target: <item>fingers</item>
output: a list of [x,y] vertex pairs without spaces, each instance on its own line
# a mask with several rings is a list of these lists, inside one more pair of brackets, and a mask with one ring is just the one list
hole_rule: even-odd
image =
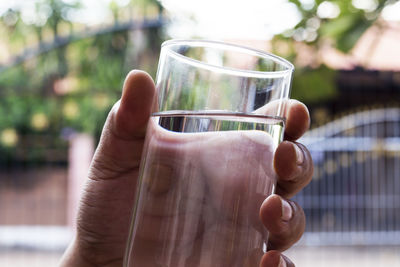
[[277,195],[272,195],[266,199],[261,206],[260,213],[261,220],[269,232],[269,236],[268,240],[269,244],[268,249],[285,250],[299,240],[305,229],[305,216],[301,207],[296,203],[292,201],[283,199],[283,198]]
[[254,113],[259,115],[274,116],[278,114],[282,114],[286,118],[285,127],[285,139],[293,141],[301,137],[308,129],[310,125],[310,116],[307,107],[302,103],[296,100],[292,99],[281,101],[276,100],[271,102],[260,108],[254,111]]
[[292,99],[288,101],[287,110],[285,130],[285,139],[293,141],[301,137],[308,129],[310,125],[310,117],[309,112],[306,106],[302,103],[296,100]]
[[278,251],[274,250],[270,251],[268,251],[262,258],[260,266],[263,267],[292,267],[296,266],[290,261],[290,259],[283,255]]
[[276,193],[286,198],[290,198],[293,196],[310,182],[313,174],[313,165],[311,156],[306,147],[299,143],[287,141],[283,141],[276,149],[274,159],[274,167],[278,177]]
[[150,116],[155,92],[155,86],[151,77],[145,72],[137,70],[132,70],[127,76],[124,83],[122,96],[121,98],[120,105],[116,113],[115,122],[115,126],[113,130],[114,134],[123,139],[133,139],[136,137],[143,137],[144,135],[147,123]]
[[135,70],[130,72],[127,76],[124,85],[121,100],[115,104],[113,108],[110,112],[104,127],[98,148],[95,154],[92,166],[92,170],[102,170],[95,173],[96,178],[104,178],[115,175],[116,172],[120,173],[133,168],[137,168],[139,165],[147,123],[151,114],[152,105],[155,92],[155,87],[152,79],[147,73]]
[[274,167],[278,176],[277,189],[277,193],[285,197],[290,198],[308,184],[311,179],[313,171],[313,166],[310,154],[304,146],[298,143],[293,143],[293,141],[301,137],[309,127],[310,123],[310,117],[307,107],[302,103],[296,100],[290,99],[282,103],[281,101],[273,101],[255,111],[256,114],[266,115],[277,114],[280,109],[285,109],[282,113],[286,115],[285,136],[285,141],[280,144],[275,152],[274,161]]

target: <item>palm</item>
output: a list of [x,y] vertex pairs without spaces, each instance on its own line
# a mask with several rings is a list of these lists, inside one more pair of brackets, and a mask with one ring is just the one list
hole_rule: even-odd
[[[178,135],[163,129],[150,119],[146,152],[139,206],[136,215],[137,228],[135,230],[135,240],[133,244],[131,260],[134,266],[156,266],[163,263],[169,266],[183,266],[221,266],[225,264],[232,266],[241,266],[255,255],[248,255],[249,247],[252,252],[261,247],[266,237],[266,232],[258,216],[261,203],[273,190],[275,179],[272,163],[274,145],[271,137],[266,133],[258,131],[246,131],[214,132]],[[238,248],[247,248],[242,251]]]
[[[172,132],[152,139],[155,143],[149,146],[147,153],[154,161],[146,167],[143,177],[142,198],[148,198],[142,210],[138,210],[139,241],[133,246],[139,266],[148,267],[142,262],[154,263],[154,259],[165,260],[165,254],[158,254],[157,247],[172,240],[160,234],[161,230],[175,230],[184,229],[184,232],[173,235],[173,249],[171,253],[185,254],[189,266],[200,264],[197,252],[208,253],[213,264],[204,262],[205,266],[225,266],[236,259],[245,259],[242,266],[257,266],[258,262],[252,259],[260,259],[261,251],[256,250],[244,255],[232,245],[238,242],[251,242],[255,248],[265,239],[265,229],[259,221],[259,205],[272,190],[269,178],[263,185],[258,183],[257,177],[268,177],[275,180],[271,158],[274,147],[269,136],[251,133],[247,136],[237,132],[223,138],[213,133],[208,133],[201,137],[188,134],[186,139],[174,140]],[[146,129],[150,117],[155,87],[150,77],[142,72],[132,72],[126,79],[121,102],[115,105],[106,122],[99,145],[92,162],[87,183],[81,201],[76,239],[64,255],[61,266],[121,266],[127,241],[138,176]],[[289,222],[282,221],[282,206],[280,197],[275,197],[269,201],[265,201],[261,207],[261,219],[270,231],[270,240],[275,248],[285,249],[298,240],[304,229],[304,215],[300,207],[292,201],[293,214]],[[275,168],[279,173],[277,192],[289,197],[306,185],[311,178],[312,166],[309,153],[303,148],[304,160],[298,165],[292,142],[285,142],[279,146],[275,155]],[[294,140],[303,134],[309,122],[309,116],[306,108],[297,101],[289,113],[285,134]],[[263,255],[262,265],[278,264],[281,254],[275,250]],[[251,196],[245,193],[256,184],[259,192]],[[156,204],[165,201],[171,204],[169,210]],[[158,132],[153,124],[148,130],[149,136]],[[210,218],[197,225],[191,224],[200,218]],[[181,214],[186,215],[183,229],[179,219]],[[177,201],[177,195],[185,197],[184,201]],[[252,232],[243,231],[249,224]],[[176,203],[187,203],[182,208]],[[227,152],[234,142],[234,149]],[[258,168],[259,162],[267,163]],[[217,232],[220,237],[217,241],[215,238]],[[140,216],[148,221],[140,221]],[[152,151],[159,151],[152,156]],[[292,267],[289,260],[284,260]]]

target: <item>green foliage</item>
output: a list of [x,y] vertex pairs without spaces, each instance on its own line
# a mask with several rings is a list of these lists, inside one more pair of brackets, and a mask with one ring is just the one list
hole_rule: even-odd
[[[16,66],[0,69],[0,164],[9,161],[38,162],[51,159],[48,153],[49,149],[60,149],[66,151],[68,135],[74,132],[86,132],[98,137],[108,113],[114,103],[119,99],[124,78],[130,69],[141,66],[141,58],[131,60],[130,49],[136,45],[135,40],[131,38],[129,30],[123,30],[94,36],[79,40],[42,54],[38,57],[26,61]],[[39,43],[42,39],[44,31],[51,32],[55,36],[60,35],[61,23],[70,24],[72,30],[73,24],[67,20],[66,11],[79,8],[79,4],[68,4],[60,0],[43,0],[37,2],[37,9],[50,7],[51,11],[44,24],[25,24],[22,20],[18,10],[10,10],[0,18],[0,29],[6,34],[0,37],[2,42],[10,42],[11,47],[32,48],[27,41],[36,36]],[[143,31],[144,42],[153,44],[141,52],[144,54],[157,55],[162,40],[157,30],[151,30]],[[151,62],[146,63],[152,66],[157,66],[156,57],[151,57]],[[118,13],[118,6],[114,5],[114,11]]]
[[[328,1],[317,0],[313,1],[312,5],[306,5],[297,0],[288,0],[295,4],[302,16],[301,21],[296,25],[295,29],[278,36],[276,38],[290,39],[294,39],[298,41],[303,41],[312,44],[318,45],[327,39],[332,40],[336,48],[343,52],[347,52],[351,50],[359,38],[365,31],[370,26],[375,22],[384,7],[388,4],[397,1],[377,0],[376,5],[366,9],[362,9],[354,7],[351,0],[326,0]],[[324,16],[320,10],[322,5],[326,5],[327,3],[336,8],[339,14],[332,13],[332,16]]]
[[[276,53],[281,55],[294,62],[298,62],[298,55],[304,51],[300,50],[306,46],[308,50],[307,54],[310,58],[311,66],[303,67],[296,67],[295,76],[293,80],[293,84],[292,97],[296,98],[310,104],[332,99],[337,95],[336,90],[335,71],[322,64],[322,60],[318,51],[328,43],[338,50],[345,53],[349,53],[359,39],[371,25],[380,23],[377,19],[382,10],[386,5],[397,1],[376,0],[374,6],[374,1],[370,2],[370,7],[365,7],[364,9],[355,7],[352,0],[318,0],[310,1],[288,0],[296,6],[302,17],[299,23],[291,30],[280,35],[275,36],[272,43]],[[283,43],[287,48],[284,54],[279,52],[279,48]],[[326,14],[322,12],[323,7],[330,6],[330,13]]]
[[335,44],[337,49],[343,52],[349,52],[353,47],[359,39],[364,32],[370,27],[373,21],[364,19],[363,14],[357,13],[355,14],[347,14],[339,17],[338,19],[329,21],[322,25],[320,31],[321,35],[328,37],[335,40]]
[[322,102],[329,99],[335,97],[337,92],[335,82],[337,72],[325,66],[322,66],[317,69],[306,68],[304,69],[300,69],[294,73],[294,76],[292,88],[292,97],[301,101],[309,104],[313,104],[317,102]]

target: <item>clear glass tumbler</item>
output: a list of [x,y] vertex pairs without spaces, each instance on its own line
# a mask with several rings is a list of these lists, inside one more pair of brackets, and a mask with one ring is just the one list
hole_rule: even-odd
[[285,107],[289,94],[293,65],[282,58],[256,50],[220,42],[196,40],[170,40],[162,45],[156,82],[157,94],[153,113],[149,121],[143,153],[135,205],[125,258],[124,267],[166,267],[257,266],[266,248],[268,234],[259,217],[259,210],[264,199],[274,192],[276,180],[273,164],[274,151],[283,137],[285,118]]

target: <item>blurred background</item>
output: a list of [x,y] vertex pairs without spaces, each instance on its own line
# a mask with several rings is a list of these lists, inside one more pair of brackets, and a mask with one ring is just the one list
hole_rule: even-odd
[[400,266],[400,12],[400,2],[377,0],[278,0],[274,1],[252,0],[243,1],[223,0],[184,1],[172,0],[15,0],[0,2],[0,266],[55,266],[71,238],[79,192],[106,116],[113,103],[119,98],[124,77],[132,69],[143,69],[155,76],[161,41],[172,38],[199,38],[216,39],[249,46],[282,56],[296,65],[292,97],[302,101],[311,109],[312,129],[301,141],[309,147],[316,165],[312,183],[295,198],[304,208],[307,218],[306,231],[301,241],[285,253],[299,266]]

